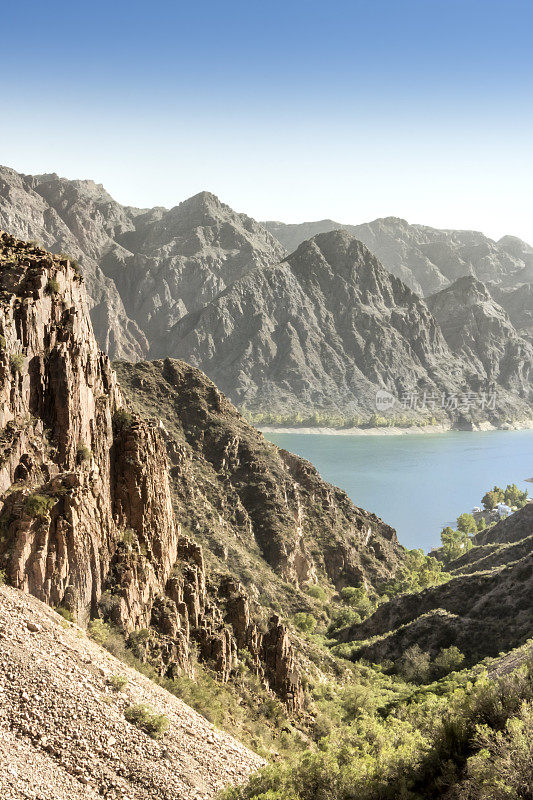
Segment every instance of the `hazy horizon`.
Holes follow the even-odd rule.
[[[533,9],[525,0],[502,2],[471,0],[352,2],[273,2],[267,7],[241,2],[219,3],[209,0],[198,6],[158,1],[149,11],[139,2],[77,6],[54,0],[48,5],[29,2],[4,9],[4,29],[25,32],[6,39],[3,51],[4,84],[9,88],[9,122],[0,132],[0,162],[26,173],[54,172],[67,177],[93,179],[124,205],[170,207],[204,189],[212,192],[233,208],[257,219],[294,223],[330,218],[347,225],[392,216],[438,228],[478,230],[495,239],[511,234],[533,243],[533,221],[530,198],[533,181],[533,54],[529,41]]]

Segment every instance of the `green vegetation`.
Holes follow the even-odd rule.
[[[144,704],[130,705],[125,711],[124,714],[127,721],[135,725],[152,737],[156,739],[161,738],[169,727],[169,721],[166,716],[157,714],[148,706]]]
[[[134,421],[134,415],[124,409],[118,409],[113,416],[113,425],[118,429],[125,429],[130,428]]]
[[[270,412],[258,412],[242,407],[238,410],[248,422],[256,426],[295,427],[359,428],[389,427],[412,428],[438,424],[438,420],[434,416],[428,417],[419,417],[414,418],[407,415],[389,416],[384,416],[376,414],[363,416],[359,415],[348,416],[328,411],[318,410],[311,412],[282,413]]]
[[[451,576],[444,571],[442,563],[435,558],[427,555],[420,549],[414,549],[407,552],[405,562],[398,572],[396,576],[383,587],[382,594],[389,598],[402,594],[420,591],[426,588],[446,582]]]
[[[20,373],[24,364],[24,356],[20,353],[10,355],[10,368],[13,374]]]
[[[0,570],[0,585],[4,585],[6,581],[6,575],[4,570]]]
[[[69,609],[64,606],[58,605],[54,609],[57,613],[67,621],[72,623],[75,621],[73,612]]]
[[[297,612],[293,617],[293,624],[301,631],[305,633],[313,633],[317,625],[317,621],[315,617],[310,613],[302,612]]]
[[[90,460],[92,456],[91,450],[85,443],[80,443],[77,448],[77,457],[78,463],[82,463]]]
[[[399,693],[385,706],[371,683],[369,692],[354,691],[351,716],[320,738],[317,747],[290,758],[284,763],[269,766],[252,778],[246,786],[227,790],[223,795],[224,800],[395,800],[426,800],[445,796],[465,800],[527,799],[531,797],[531,756],[533,749],[533,671],[530,663],[511,675],[492,680],[483,673],[462,673],[403,696]],[[411,661],[418,674],[426,661],[419,653]],[[450,787],[455,787],[452,795],[445,792]]]
[[[56,503],[56,498],[46,495],[38,493],[35,493],[28,496],[25,503],[25,511],[29,516],[34,518],[48,515],[50,510]]]
[[[123,691],[128,684],[128,680],[126,676],[122,675],[111,675],[108,679],[108,683],[114,691],[119,692]]]
[[[60,289],[59,283],[56,278],[49,278],[46,285],[45,289],[46,293],[51,295],[59,293]]]
[[[442,549],[445,563],[448,564],[461,556],[467,552],[472,548],[473,544],[469,534],[460,530],[454,531],[451,527],[447,526],[441,533]]]
[[[487,510],[492,510],[500,503],[504,503],[512,508],[515,507],[519,508],[524,506],[527,501],[528,495],[527,491],[522,491],[514,484],[509,484],[504,491],[501,487],[495,486],[485,494],[482,500],[483,507]]]

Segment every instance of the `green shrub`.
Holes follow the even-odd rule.
[[[451,646],[448,648],[442,649],[436,657],[434,661],[434,666],[439,674],[445,675],[460,668],[464,661],[464,654],[455,646]]]
[[[323,603],[327,601],[328,597],[326,590],[322,587],[317,584],[313,584],[306,588],[306,593],[311,597]]]
[[[5,571],[1,570],[0,571],[0,585],[4,585],[6,581],[6,576]]]
[[[23,354],[18,353],[16,354],[12,354],[10,358],[10,367],[13,374],[20,373],[24,364],[24,358]]]
[[[69,609],[61,605],[54,608],[55,611],[66,620],[69,622],[74,622],[74,616],[73,612]]]
[[[297,612],[293,617],[293,622],[295,626],[301,631],[305,633],[312,633],[315,629],[317,624],[317,620],[312,614],[305,612]]]
[[[128,685],[128,680],[126,676],[122,675],[111,675],[108,679],[108,683],[114,691],[120,692]]]
[[[48,515],[49,511],[56,503],[56,498],[39,493],[35,493],[27,497],[25,504],[25,511],[29,516],[34,518]]]
[[[7,342],[6,341],[5,336],[1,335],[0,336],[0,350],[2,350],[2,351],[6,349]]]
[[[403,655],[396,664],[396,670],[406,681],[420,683],[424,682],[428,678],[430,671],[430,657],[428,653],[422,651],[418,644],[416,644],[406,650]]]
[[[153,738],[161,738],[169,727],[169,721],[166,716],[155,714],[151,708],[144,704],[137,704],[128,707],[125,711],[125,717],[127,721],[136,726]]]
[[[118,409],[113,416],[113,424],[117,429],[128,428],[133,424],[134,420],[133,414],[129,412],[124,409]]]
[[[79,443],[77,450],[77,459],[80,463],[91,460],[92,453],[89,447],[83,443]]]
[[[51,295],[59,293],[60,289],[59,283],[56,278],[50,278],[47,282],[45,289],[46,293]]]

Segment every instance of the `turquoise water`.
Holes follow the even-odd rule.
[[[344,489],[355,504],[374,512],[397,530],[401,543],[410,548],[420,547],[426,551],[440,544],[440,531],[448,524],[453,525],[458,515],[479,505],[484,492],[493,486],[514,483],[533,494],[533,484],[523,481],[533,476],[533,430],[521,431],[459,432],[389,436],[353,436],[310,434],[264,434],[270,441],[311,461],[326,480]]]

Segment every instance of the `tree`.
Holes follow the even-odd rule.
[[[477,527],[475,519],[472,514],[467,513],[463,513],[458,517],[457,521],[457,525],[458,531],[469,534],[477,532]]]
[[[527,491],[520,491],[515,484],[511,484],[506,487],[504,494],[504,499],[506,504],[512,507],[515,506],[520,508],[526,503],[528,494]]]
[[[430,657],[428,653],[422,651],[418,644],[416,644],[407,649],[397,663],[397,669],[400,675],[406,680],[412,682],[424,682],[428,677],[430,669]]]
[[[447,564],[470,550],[473,545],[470,537],[468,533],[461,531],[454,531],[451,527],[447,526],[441,533],[441,537],[444,559]]]
[[[445,675],[452,671],[459,669],[464,661],[464,654],[454,645],[445,649],[441,649],[434,662],[435,667],[440,674]]]
[[[478,520],[477,525],[477,530],[480,531],[486,529],[487,525],[485,517],[482,517]]]
[[[482,504],[486,510],[491,510],[495,508],[499,503],[504,501],[505,497],[504,491],[498,486],[494,486],[493,489],[487,492],[482,499]]]

